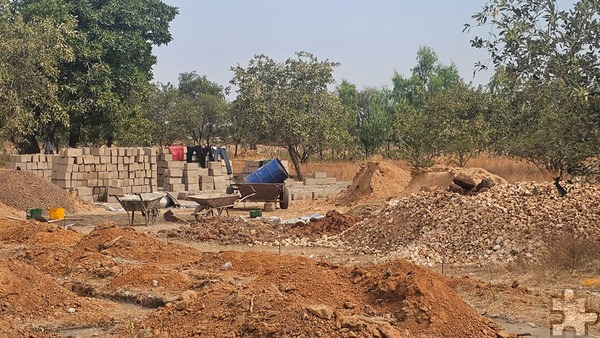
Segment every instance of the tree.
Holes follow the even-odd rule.
[[[463,84],[455,86],[445,91],[436,93],[429,101],[426,109],[431,112],[432,116],[437,123],[437,136],[441,152],[448,156],[452,157],[458,166],[464,167],[471,158],[488,148],[491,142],[490,135],[491,130],[486,119],[486,112],[489,107],[490,95],[480,90],[474,90]]]
[[[157,144],[161,146],[172,144],[182,133],[181,123],[177,123],[176,116],[178,115],[177,110],[180,109],[180,96],[176,87],[170,83],[164,84],[158,83],[153,86],[153,90],[145,106],[145,110],[147,113],[146,117],[150,123],[150,133],[152,137],[152,144]]]
[[[68,116],[60,103],[60,89],[57,83],[60,76],[59,67],[61,63],[73,61],[73,50],[66,41],[75,35],[73,20],[68,20],[57,26],[50,20],[42,18],[25,23],[22,16],[9,0],[0,0],[0,71],[0,131],[3,136],[11,138],[23,153],[39,153],[38,138],[52,140],[55,130],[68,126],[69,122]]]
[[[478,27],[489,26],[489,33],[485,37],[476,36],[470,41],[474,47],[487,50],[490,54],[492,63],[495,67],[502,66],[509,72],[514,74],[523,83],[529,82],[543,85],[558,78],[580,96],[599,95],[597,80],[600,76],[600,38],[600,21],[598,17],[600,6],[597,0],[578,0],[570,10],[559,10],[556,0],[492,0],[487,3],[480,12],[475,13],[473,17]],[[479,61],[478,68],[486,68],[489,64]],[[469,30],[472,26],[466,23],[465,30]]]
[[[152,53],[152,46],[166,44],[172,39],[169,29],[169,24],[177,13],[177,8],[166,5],[159,0],[15,0],[14,3],[28,24],[41,20],[51,20],[58,26],[75,20],[77,34],[70,36],[68,44],[74,52],[74,58],[61,61],[58,66],[59,72],[57,79],[60,106],[68,113],[68,131],[69,145],[74,146],[82,142],[95,142],[109,135],[118,134],[120,125],[128,125],[130,120],[142,118],[140,107],[149,92],[150,81],[152,77],[152,67],[156,62],[156,57]]]
[[[448,91],[455,87],[462,85],[462,81],[454,64],[446,65],[440,63],[434,51],[428,47],[420,47],[417,53],[417,64],[412,70],[411,76],[407,78],[396,72],[392,78],[393,88],[389,94],[389,101],[392,119],[393,138],[398,144],[401,156],[414,166],[429,166],[433,164],[435,159],[442,151],[442,143],[440,142],[441,124],[436,120],[435,111],[436,106],[429,103],[437,95]]]
[[[491,64],[502,72],[503,78],[513,94],[508,98],[514,108],[511,119],[516,139],[509,146],[511,152],[553,169],[566,169],[579,166],[588,157],[597,155],[600,150],[600,116],[597,111],[599,105],[600,45],[600,22],[598,18],[600,6],[597,0],[578,0],[570,10],[559,10],[556,1],[550,0],[531,1],[527,0],[494,0],[488,2],[481,11],[473,15],[477,27],[488,27],[486,35],[474,37],[471,42],[474,47],[487,50],[491,56],[489,62],[478,62],[477,67],[484,70]],[[472,25],[466,24],[464,29],[469,30]],[[535,152],[531,144],[537,144]]]
[[[237,66],[232,68],[234,75],[231,84],[237,86],[237,97],[234,103],[239,110],[247,113],[252,129],[263,141],[286,146],[299,180],[304,178],[301,168],[302,158],[306,159],[311,153],[315,153],[337,140],[339,135],[347,132],[339,122],[345,119],[345,111],[336,95],[328,92],[327,86],[333,83],[333,69],[339,64],[326,60],[321,62],[309,52],[298,52],[295,59],[291,58],[279,63],[264,55],[256,55],[249,63],[247,68]]]
[[[224,123],[227,106],[225,99],[226,90],[220,85],[210,81],[204,76],[199,76],[196,72],[180,73],[179,80],[178,90],[180,98],[180,106],[177,110],[176,122],[182,126],[186,136],[190,138],[195,145],[201,144],[204,140],[206,144],[210,144],[210,140],[215,130],[219,125]]]

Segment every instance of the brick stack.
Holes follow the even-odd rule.
[[[27,154],[25,155],[12,155],[9,157],[9,161],[5,163],[6,169],[15,169],[18,167],[22,170],[30,172],[37,175],[39,177],[46,179],[47,181],[51,181],[52,168],[53,162],[53,157],[58,157],[54,155],[34,154]]]
[[[164,191],[179,192],[186,191],[190,192],[207,191],[225,191],[226,187],[232,182],[228,181],[226,166],[224,160],[207,163],[207,168],[200,168],[195,154],[193,158],[194,162],[188,163],[184,161],[174,161],[173,157],[168,148],[159,149],[158,162],[158,184]],[[186,149],[184,147],[184,159]]]
[[[334,184],[338,181],[337,180],[336,178],[331,178],[327,177],[327,173],[325,172],[315,172],[313,173],[308,175],[304,179],[304,185],[329,185]]]
[[[52,182],[62,188],[77,190],[78,194],[82,199],[95,202],[107,201],[109,195],[121,195],[136,193],[145,193],[157,190],[156,178],[157,174],[157,166],[154,148],[77,148],[62,149],[60,156],[54,160],[52,170]]]

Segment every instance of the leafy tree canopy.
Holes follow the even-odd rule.
[[[148,93],[152,76],[152,67],[156,62],[156,58],[152,54],[152,46],[168,43],[172,38],[169,32],[169,24],[177,13],[177,9],[157,0],[15,0],[14,5],[23,16],[26,23],[31,23],[41,19],[52,20],[57,26],[75,20],[75,30],[77,34],[70,36],[68,44],[73,50],[73,59],[61,60],[58,66],[59,71],[58,82],[60,104],[69,116],[68,130],[64,131],[68,136],[70,147],[82,142],[94,142],[108,135],[118,134],[120,126],[128,124],[123,121],[141,118],[140,111],[141,105]]]
[[[299,179],[303,179],[300,163],[302,158],[308,158],[309,153],[314,153],[339,140],[347,132],[339,122],[345,120],[343,108],[337,96],[329,92],[327,87],[334,82],[333,69],[339,64],[326,60],[321,62],[309,52],[297,52],[295,57],[279,63],[264,55],[256,55],[245,69],[239,65],[232,68],[234,75],[231,84],[237,86],[237,97],[234,104],[238,113],[247,114],[251,123],[248,127],[256,133],[262,141],[281,145],[287,148]]]

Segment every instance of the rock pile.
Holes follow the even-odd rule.
[[[388,202],[388,207],[374,213],[351,228],[330,240],[332,246],[344,246],[348,251],[404,257],[421,264],[448,263],[467,263],[511,262],[517,259],[536,260],[545,253],[553,241],[567,235],[577,238],[596,237],[600,236],[600,207],[597,202],[600,195],[600,186],[585,184],[573,186],[569,194],[562,199],[551,184],[519,183],[512,185],[499,185],[477,195],[467,196],[445,191],[423,192]]]

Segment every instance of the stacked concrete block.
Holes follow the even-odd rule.
[[[183,169],[183,183],[185,186],[185,191],[195,191],[199,190],[199,178],[200,172],[202,168],[200,167],[198,162],[193,162],[191,163],[185,163]]]
[[[225,191],[226,187],[231,183],[228,179],[226,165],[224,160],[207,162],[207,168],[200,167],[197,157],[194,153],[191,163],[186,163],[186,161],[174,161],[173,157],[168,148],[158,150],[158,186],[166,191],[181,192],[216,191]],[[184,148],[184,159],[186,156],[186,148]]]
[[[52,166],[53,162],[53,158],[58,157],[55,155],[33,154],[28,154],[24,155],[12,155],[9,157],[9,161],[4,164],[7,169],[15,169],[20,168],[20,170],[27,171],[32,173],[48,181],[51,181]]]
[[[315,172],[311,174],[304,178],[304,185],[326,185],[335,184],[337,181],[337,179],[328,177],[326,172]]]
[[[60,156],[53,161],[52,172],[52,182],[62,188],[76,190],[82,199],[95,202],[106,202],[109,195],[121,195],[157,191],[156,179],[157,175],[156,157],[154,148],[70,148],[62,150]]]

